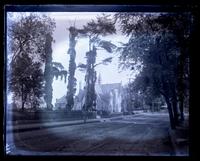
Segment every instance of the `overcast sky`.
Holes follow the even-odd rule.
[[[52,46],[53,52],[53,61],[62,63],[66,70],[68,70],[69,64],[69,56],[67,53],[69,46],[69,35],[68,28],[74,25],[78,28],[82,28],[82,26],[93,19],[95,20],[97,15],[101,15],[103,13],[97,12],[53,12],[49,13],[45,13],[55,20],[56,24],[56,28],[54,32],[53,37],[55,41]],[[118,61],[118,54],[114,53],[110,54],[103,50],[97,50],[97,57],[96,62],[98,63],[103,59],[114,55],[113,62],[108,65],[100,65],[96,67],[97,75],[101,74],[102,82],[103,84],[110,83],[119,83],[126,84],[129,78],[133,78],[134,77],[129,70],[124,71],[120,71],[118,67],[119,62]],[[75,48],[76,52],[76,64],[82,63],[86,63],[85,54],[88,50],[88,38],[82,38],[78,40]],[[52,103],[55,103],[56,99],[60,98],[65,95],[66,95],[67,91],[67,82],[65,85],[64,81],[56,80],[54,78],[53,85],[53,98]],[[124,36],[118,31],[117,34],[109,36],[103,37],[103,39],[108,40],[118,46],[120,45],[119,42],[127,43],[128,37]],[[79,86],[80,82],[83,89],[85,73],[80,71],[77,69],[75,73],[75,76],[77,80],[77,91],[79,90]],[[108,13],[108,12],[104,14],[115,14],[113,13]]]

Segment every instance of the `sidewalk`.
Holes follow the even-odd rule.
[[[22,132],[26,131],[37,130],[47,128],[59,127],[64,126],[76,125],[80,124],[84,124],[84,121],[82,120],[77,120],[73,121],[61,121],[51,122],[37,123],[25,124],[17,125],[11,126],[13,125],[7,125],[6,127],[6,131],[7,133],[14,132]],[[100,122],[100,119],[89,119],[85,122],[87,123],[91,123]]]
[[[11,132],[21,132],[33,130],[37,130],[47,128],[59,127],[64,126],[76,125],[80,124],[84,124],[84,120],[75,120],[71,121],[61,120],[50,120],[49,122],[45,121],[44,122],[40,122],[33,120],[35,121],[32,121],[26,122],[22,124],[23,123],[16,124],[12,124],[12,122],[10,121],[6,123],[6,132],[10,133]],[[106,118],[101,118],[89,119],[86,121],[86,125],[88,123],[102,122],[106,122],[109,121],[113,119],[121,118],[124,116],[112,116],[114,117]]]
[[[169,129],[169,134],[173,148],[174,148],[175,155],[178,156],[189,156],[189,126],[187,125],[182,125],[178,127],[175,130]]]

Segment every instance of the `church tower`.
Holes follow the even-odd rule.
[[[99,73],[97,81],[97,85],[98,83],[100,85],[102,82],[101,74]]]

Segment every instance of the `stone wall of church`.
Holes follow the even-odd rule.
[[[121,94],[119,90],[118,89],[114,89],[114,90],[110,92],[110,112],[121,112]]]

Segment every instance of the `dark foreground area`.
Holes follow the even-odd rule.
[[[84,124],[68,125],[59,127],[47,128],[39,130],[34,130],[23,132],[15,132],[12,136],[12,132],[7,134],[7,153],[11,155],[146,155],[156,155],[160,156],[164,155],[168,156],[175,155],[175,150],[170,138],[169,133],[169,123],[168,114],[162,113],[142,113],[144,114],[131,115],[115,117],[116,118],[99,119],[98,118],[99,122],[95,122]],[[186,150],[180,155],[188,155],[188,151]]]

